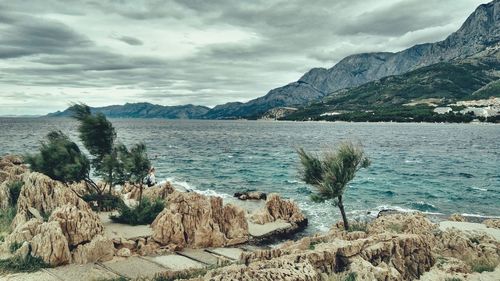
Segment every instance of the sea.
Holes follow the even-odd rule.
[[[500,217],[500,126],[493,124],[368,123],[324,122],[227,121],[194,120],[133,119],[110,119],[117,130],[117,140],[127,145],[143,142],[147,145],[148,153],[155,168],[157,179],[165,180],[205,194],[231,198],[236,191],[256,190],[268,193],[275,192],[296,201],[309,219],[308,233],[328,231],[329,227],[341,218],[333,202],[316,203],[309,200],[314,188],[301,181],[299,174],[300,164],[296,150],[302,147],[309,151],[320,153],[332,149],[341,141],[350,140],[361,144],[373,164],[368,168],[360,170],[345,192],[345,207],[349,218],[363,220],[376,216],[380,210],[393,209],[405,212],[420,211],[432,215],[446,216],[455,213],[473,217]],[[62,118],[0,118],[0,155],[9,153],[18,154],[34,153],[45,135],[52,130],[62,130],[78,143],[77,124],[74,120]]]

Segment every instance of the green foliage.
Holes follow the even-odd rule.
[[[38,257],[34,257],[29,254],[25,258],[19,257],[14,257],[6,259],[0,260],[0,273],[9,273],[28,272],[32,272],[40,270],[40,269],[50,267],[49,265],[45,263],[42,259]]]
[[[124,204],[124,203],[121,197],[117,195],[106,193],[98,194],[100,193],[89,193],[91,194],[86,194],[81,198],[85,201],[90,203],[91,208],[95,211],[109,211],[117,209]]]
[[[124,204],[119,207],[119,216],[109,216],[114,222],[119,223],[134,225],[140,225],[151,224],[159,213],[164,209],[165,205],[164,201],[160,200],[151,201],[147,198],[143,198],[138,206],[131,208]]]
[[[479,273],[486,272],[490,272],[494,271],[496,267],[499,263],[499,261],[495,261],[489,260],[483,257],[484,258],[479,258],[469,259],[468,262],[469,266],[470,265],[473,272],[477,272]]]
[[[137,183],[141,183],[144,177],[146,177],[151,166],[151,162],[149,160],[147,156],[147,150],[145,144],[140,143],[133,146],[130,151],[126,151],[125,156],[123,161],[125,168],[126,173],[127,171],[128,179],[132,182]]]
[[[317,188],[317,199],[323,201],[337,198],[343,194],[349,182],[354,178],[356,173],[359,169],[368,167],[371,161],[366,157],[362,148],[353,144],[352,142],[342,142],[335,152],[328,152],[324,153],[323,157],[318,157],[299,148],[298,152],[302,165],[301,177],[305,182],[314,186]]]
[[[367,232],[368,226],[369,225],[365,222],[353,222],[355,223],[351,223],[349,228],[348,230],[349,232],[358,231]]]
[[[0,233],[10,233],[12,229],[11,228],[11,224],[16,214],[16,208],[14,207],[10,207],[6,209],[0,209]]]
[[[344,281],[356,281],[356,276],[358,275],[354,272],[350,272],[345,278]]]
[[[19,197],[22,186],[23,188],[24,182],[17,180],[16,180],[8,183],[7,186],[9,190],[10,198],[10,202],[9,202],[11,206],[15,206]]]
[[[14,253],[24,244],[21,242],[14,242],[9,245],[9,249],[10,253]]]
[[[88,178],[90,169],[90,164],[88,159],[80,150],[77,145],[73,142],[64,134],[60,131],[51,131],[46,137],[46,141],[42,141],[38,154],[26,156],[26,160],[30,165],[31,170],[43,173],[55,180],[58,180],[64,182],[77,182]]]
[[[334,152],[326,152],[320,157],[307,152],[303,149],[298,149],[298,152],[302,166],[301,175],[302,180],[316,188],[317,192],[311,196],[312,200],[322,202],[328,200],[335,200],[336,205],[339,207],[344,223],[345,228],[349,231],[349,225],[346,217],[342,200],[342,196],[348,186],[348,183],[354,178],[356,173],[362,168],[367,168],[371,163],[360,146],[355,145],[351,142],[342,142]]]

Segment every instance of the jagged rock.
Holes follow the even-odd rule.
[[[37,233],[33,238],[31,242],[32,249],[31,254],[36,257],[40,257],[45,262],[53,266],[68,264],[71,260],[71,256],[68,245],[68,242],[58,222],[53,221],[44,223],[38,226],[36,232]]]
[[[425,236],[431,239],[435,238],[433,234],[437,229],[437,225],[434,224],[429,220],[421,213],[415,213],[407,214],[401,213],[397,214],[385,215],[378,218],[370,224],[368,226],[368,233],[372,234],[388,232],[398,233],[413,234],[417,234]]]
[[[80,245],[72,252],[72,262],[80,264],[84,264],[92,262],[101,262],[108,261],[112,259],[114,255],[114,247],[113,242],[109,239],[101,235],[97,235],[88,243]]]
[[[273,260],[247,265],[233,265],[210,271],[201,279],[204,280],[224,281],[237,280],[243,281],[244,280],[260,280],[265,281],[288,280],[321,281],[321,276],[312,264],[307,261],[297,261],[285,259],[277,259]]]
[[[7,250],[11,244],[16,243],[22,243],[25,241],[31,241],[36,234],[37,234],[37,230],[38,226],[42,224],[44,222],[38,219],[34,218],[23,224],[18,225],[5,239],[5,241],[4,246]]]
[[[10,193],[8,185],[7,187],[8,181],[3,181],[0,185],[0,210],[2,210],[7,209],[10,205]],[[0,181],[1,183],[1,179]]]
[[[27,174],[23,177],[24,185],[21,190],[17,205],[17,216],[21,216],[20,218],[16,218],[13,223],[13,227],[24,220],[25,221],[29,220],[32,216],[28,214],[28,208],[31,207],[36,209],[43,215],[47,215],[52,213],[57,208],[67,204],[73,205],[79,209],[87,209],[89,208],[86,202],[81,199],[67,187],[61,183],[53,180],[46,176],[40,173],[33,172]]]
[[[485,224],[487,227],[500,229],[500,219],[488,219],[484,221],[483,224]]]
[[[455,213],[451,215],[451,216],[447,219],[451,221],[462,222],[466,222],[466,219],[461,215],[457,213]]]
[[[248,228],[245,217],[245,212],[236,206],[231,206],[223,208],[222,198],[216,197],[209,197],[193,192],[188,193],[174,192],[167,197],[167,208],[160,213],[151,225],[153,229],[153,233],[152,237],[158,242],[164,245],[174,244],[181,247],[188,245],[191,247],[217,247],[235,243],[239,241],[246,241],[248,234]]]
[[[127,248],[123,248],[121,249],[116,252],[116,256],[125,257],[129,257],[131,256],[131,252],[130,249]]]
[[[267,194],[262,192],[256,191],[247,191],[243,192],[236,192],[233,196],[241,200],[266,200],[267,198]]]
[[[67,204],[57,208],[51,215],[49,221],[58,221],[62,230],[68,241],[70,246],[75,246],[84,242],[90,241],[97,235],[103,233],[103,226],[100,219],[89,207],[80,209],[75,206]]]
[[[284,200],[277,194],[273,193],[267,196],[266,204],[265,208],[259,211],[252,215],[251,219],[254,223],[263,224],[276,221],[276,220],[281,219],[287,222],[300,225],[306,223],[307,225],[307,220],[295,202],[288,200]]]
[[[25,241],[26,242],[23,242],[20,248],[15,251],[14,256],[15,257],[22,259],[26,258],[29,255],[30,251],[30,246],[29,242]]]
[[[161,199],[165,199],[171,194],[175,191],[175,189],[170,182],[166,182],[165,184],[152,186],[153,187],[145,187],[143,190],[143,197],[152,200]],[[129,199],[139,200],[140,191],[139,187],[135,186],[131,186],[126,188],[131,190],[130,191]]]
[[[449,229],[445,231],[438,233],[436,237],[437,242],[435,246],[435,251],[444,256],[457,258],[463,261],[480,258],[485,258],[488,260],[500,260],[500,242],[487,235],[479,233],[470,233],[462,232],[456,229]]]

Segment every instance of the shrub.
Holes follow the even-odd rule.
[[[345,278],[344,281],[356,281],[356,276],[358,275],[354,272],[350,272]]]
[[[160,212],[164,209],[165,205],[164,201],[158,199],[154,201],[150,201],[148,198],[143,198],[141,203],[135,207],[130,207],[123,203],[119,208],[119,215],[117,216],[113,215],[109,217],[115,222],[133,225],[138,225],[151,224]]]
[[[485,258],[475,258],[477,259],[472,259],[468,261],[468,263],[471,267],[472,271],[475,272],[481,273],[486,271],[490,272],[494,271],[496,267],[499,263],[500,262],[496,261],[489,260]]]
[[[0,233],[4,232],[9,233],[11,232],[11,224],[16,214],[16,208],[14,207],[10,207],[4,210],[0,210]]]
[[[365,222],[353,222],[352,224],[351,222],[350,229],[349,227],[348,232],[358,231],[367,232],[368,226],[369,225]]]
[[[21,257],[13,257],[6,259],[0,261],[0,273],[7,273],[28,272],[32,272],[40,270],[42,268],[51,267],[42,260],[42,259],[38,257],[34,257],[30,255],[30,254],[23,258]]]
[[[115,210],[121,207],[124,203],[120,196],[112,194],[106,193],[98,194],[100,193],[90,193],[92,194],[87,194],[82,197],[82,199],[90,204],[91,208],[95,211],[108,211]]]
[[[11,206],[15,206],[19,197],[21,189],[24,184],[22,181],[21,181],[15,180],[17,181],[12,181],[7,184],[8,190],[9,188],[10,198],[10,204]]]
[[[9,245],[9,249],[10,253],[14,253],[24,244],[21,242],[14,242]]]

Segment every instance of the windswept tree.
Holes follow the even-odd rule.
[[[342,142],[335,151],[327,152],[320,156],[307,152],[302,148],[298,148],[298,152],[302,166],[301,173],[301,177],[303,181],[315,187],[317,192],[310,197],[317,202],[323,202],[327,200],[333,200],[335,204],[339,207],[342,217],[345,229],[348,230],[349,226],[343,203],[343,196],[350,182],[361,168],[367,168],[371,163],[365,154],[361,146],[353,144],[352,142]]]
[[[85,147],[93,157],[92,162],[96,175],[101,177],[109,186],[109,192],[111,192],[111,187],[118,182],[116,179],[120,177],[121,170],[119,166],[118,154],[115,147],[116,133],[112,123],[108,121],[104,114],[100,113],[92,114],[90,107],[84,104],[74,104],[70,107],[73,113],[72,117],[80,122],[78,128],[80,138]]]
[[[32,155],[28,155],[26,158],[27,163],[30,164],[31,170],[42,173],[52,178],[52,179],[67,183],[78,182],[83,180],[95,186],[89,175],[90,171],[90,163],[87,157],[80,150],[76,143],[72,142],[65,134],[60,131],[52,131],[46,136],[46,140],[41,142],[39,153]]]
[[[141,143],[135,145],[128,151],[124,145],[121,149],[123,157],[122,160],[127,180],[140,188],[139,199],[139,203],[142,204],[142,198],[143,186],[142,181],[147,175],[151,166],[151,163],[147,155],[147,150],[145,144]]]

